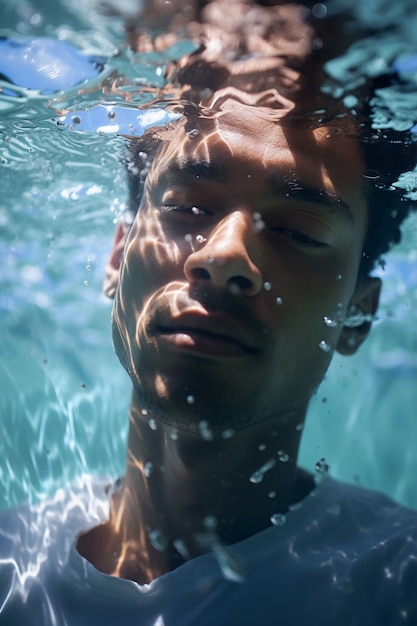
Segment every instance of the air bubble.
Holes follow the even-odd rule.
[[[265,290],[266,291],[270,291],[272,286],[270,282],[265,282],[263,285],[263,287]]]
[[[271,491],[268,493],[268,497],[271,499],[275,498],[276,496],[276,491]]]
[[[264,451],[266,448],[266,444],[261,444],[258,446],[258,450],[260,451]]]
[[[322,340],[319,344],[319,348],[325,352],[330,352],[331,348],[331,347],[326,341]]]
[[[196,238],[196,242],[201,244],[202,242],[203,244],[206,240],[206,238],[201,235],[197,235]]]
[[[202,438],[207,441],[208,441],[212,440],[214,436],[211,430],[207,421],[208,420],[201,420],[198,424],[198,429],[200,433]]]
[[[191,405],[192,403],[193,405],[195,401],[195,397],[191,394],[186,397],[186,402]]]
[[[330,466],[326,463],[326,459],[322,458],[315,464],[314,468],[318,474],[328,474],[329,472]]]
[[[192,235],[188,233],[184,236],[184,240],[187,242],[191,242],[192,240]]]
[[[169,433],[170,438],[175,441],[178,440],[178,429],[174,427],[171,429]]]
[[[296,425],[295,430],[298,431],[302,431],[304,426],[304,423],[300,423]]]
[[[84,286],[88,286],[88,284],[89,284],[87,280],[86,280],[83,282]]]
[[[203,518],[202,522],[205,528],[208,530],[214,531],[216,529],[217,525],[217,518],[213,515],[208,515]]]
[[[286,517],[285,514],[280,513],[276,513],[276,514],[271,515],[270,520],[273,525],[280,526],[284,525],[286,521]]]
[[[254,484],[258,484],[262,482],[264,477],[265,473],[271,469],[276,465],[276,463],[275,459],[271,458],[260,468],[254,472],[253,473],[249,478],[250,482]]]
[[[178,538],[173,540],[173,545],[174,547],[182,557],[185,561],[190,560],[190,555],[188,551],[185,543],[183,539]]]
[[[276,303],[277,305],[281,305],[283,303],[283,299],[281,297],[277,297],[276,299]]]
[[[378,171],[370,169],[368,169],[362,172],[362,176],[366,179],[373,180],[378,180],[376,179],[380,178],[380,174]]]
[[[325,4],[321,3],[316,3],[312,8],[312,13],[314,17],[319,18],[323,18],[326,16],[327,12],[327,8]]]
[[[277,454],[278,454],[278,457],[281,462],[287,462],[289,459],[289,455],[282,450],[279,450]]]
[[[332,516],[334,517],[338,517],[339,516],[341,511],[341,507],[340,504],[336,504],[327,508],[327,512]]]
[[[151,543],[155,550],[162,552],[166,550],[167,546],[167,541],[165,537],[161,531],[157,530],[153,530],[148,533],[148,537],[149,537]]]
[[[144,473],[147,478],[149,478],[153,472],[153,466],[152,462],[148,461],[144,466]]]
[[[323,319],[325,325],[330,328],[334,328],[338,326],[338,322],[335,320],[327,316],[324,316]],[[322,341],[321,343],[323,343]]]
[[[336,280],[340,281],[341,279],[342,281],[342,274],[337,274],[336,276]]]
[[[71,122],[75,125],[79,125],[81,122],[81,118],[78,116],[74,116],[71,118]]]
[[[195,206],[191,208],[191,212],[195,215],[199,215],[200,213],[200,211],[197,206],[196,208]]]
[[[236,433],[236,432],[233,428],[229,428],[222,431],[221,436],[224,439],[229,439],[233,437]]]
[[[110,110],[108,113],[108,117],[110,121],[114,121],[116,117],[116,112],[114,110]]]
[[[200,133],[201,132],[197,129],[193,129],[189,131],[188,130],[187,135],[190,139],[191,138],[197,137]]]
[[[216,545],[213,545],[213,553],[217,560],[223,576],[226,579],[238,583],[244,582],[244,569],[240,557],[229,549],[217,543]]]
[[[157,430],[157,426],[156,422],[154,418],[150,418],[148,424],[151,429],[151,430],[155,431]]]
[[[147,409],[143,408],[142,410],[141,408],[141,413],[143,416],[147,416],[148,414],[148,413]]]

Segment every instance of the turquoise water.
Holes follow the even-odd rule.
[[[20,98],[0,97],[0,174],[2,197],[0,212],[0,328],[0,508],[24,500],[37,500],[84,472],[118,475],[123,472],[130,387],[127,377],[114,356],[110,337],[111,304],[101,293],[102,277],[117,218],[127,198],[123,163],[124,140],[119,137],[71,131],[50,121],[60,110],[90,107],[99,102],[123,102],[126,94],[138,94],[138,84],[159,81],[166,59],[163,55],[134,56],[124,49],[122,19],[108,18],[94,11],[92,2],[39,2],[42,8],[29,10],[27,3],[2,0],[2,34],[47,35],[71,41],[89,53],[110,59],[102,76],[89,84],[90,89],[81,96],[76,88],[63,95],[40,97],[20,89]],[[336,357],[320,390],[312,402],[301,452],[301,463],[311,471],[318,460],[325,457],[333,476],[382,490],[402,502],[417,507],[417,446],[417,347],[417,218],[407,221],[402,244],[388,256],[385,270],[378,271],[385,284],[379,317],[367,343],[356,357]],[[122,93],[103,93],[100,82],[115,70],[128,78]]]

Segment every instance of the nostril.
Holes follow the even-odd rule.
[[[192,269],[192,278],[195,280],[208,280],[211,278],[209,272],[204,268],[198,267]]]
[[[253,285],[253,283],[247,278],[243,276],[238,275],[231,277],[228,281],[230,285],[236,287],[241,291],[247,291],[251,289]]]

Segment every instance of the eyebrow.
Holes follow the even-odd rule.
[[[343,217],[353,221],[353,213],[350,207],[343,197],[327,189],[310,185],[303,183],[292,176],[290,180],[285,180],[274,173],[268,176],[274,192],[280,198],[287,198],[293,200],[299,200],[303,202],[324,206],[335,211]]]
[[[209,182],[226,182],[228,176],[222,163],[215,162],[197,159],[189,159],[185,160],[179,159],[175,159],[168,167],[166,171],[166,176],[177,175],[191,176],[199,179],[203,179]]]
[[[274,172],[267,177],[272,187],[273,193],[281,199],[286,198],[323,206],[330,209],[348,220],[353,221],[353,214],[351,209],[347,202],[339,195],[327,189],[306,184],[298,180],[293,174],[284,178]],[[169,164],[163,176],[169,177],[179,175],[201,179],[210,182],[225,183],[230,178],[224,166],[221,162],[216,162],[199,159],[185,159],[177,158]]]

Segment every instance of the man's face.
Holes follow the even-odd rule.
[[[357,145],[345,133],[322,127],[313,131],[286,129],[257,116],[255,110],[241,115],[224,115],[192,137],[179,127],[177,135],[160,152],[147,179],[144,197],[126,243],[114,311],[113,332],[116,350],[142,400],[143,407],[158,413],[160,419],[184,429],[198,430],[192,416],[208,420],[211,430],[238,429],[273,416],[284,419],[306,406],[325,373],[342,331],[324,319],[342,317],[353,297],[367,220],[362,184],[362,166]]]

